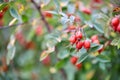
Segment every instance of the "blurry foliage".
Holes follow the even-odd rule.
[[[43,16],[48,23],[50,28],[53,32],[49,33],[44,23],[42,16],[41,17],[34,4],[29,0],[0,0],[0,80],[120,80],[120,43],[120,37],[119,33],[115,33],[110,26],[110,21],[116,14],[113,13],[113,8],[120,3],[119,0],[95,0],[97,1],[103,1],[101,2],[95,3],[94,0],[34,0],[37,5],[40,5]],[[83,48],[78,51],[78,53],[75,49],[75,45],[71,46],[69,40],[70,35],[69,28],[70,25],[77,27],[82,27],[84,31],[84,34],[89,40],[92,35],[98,34],[101,44],[91,44],[91,49],[87,51]],[[78,56],[78,60],[77,63],[82,63],[82,68],[79,70],[74,66],[70,63],[70,56]],[[90,9],[91,13],[90,12],[86,14],[82,11],[82,8]],[[102,47],[104,47],[104,51],[99,54],[98,51]],[[75,22],[76,17],[81,18]]]

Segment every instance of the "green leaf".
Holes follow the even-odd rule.
[[[9,66],[10,61],[13,59],[15,54],[16,48],[15,46],[11,46],[8,50],[7,57],[7,63]]]
[[[84,12],[78,11],[78,15],[79,15],[81,20],[82,20],[83,23],[86,23],[86,21],[90,20],[90,16],[86,14],[82,13]]]
[[[60,4],[58,0],[54,0],[55,5],[56,7],[56,11],[59,12],[60,10]]]
[[[43,51],[40,56],[40,61],[44,60],[44,59],[50,54],[45,51]]]
[[[103,45],[99,45],[95,46],[89,49],[91,50],[88,51],[89,53],[97,51],[103,47]]]
[[[82,47],[82,49],[80,49],[78,53],[81,53],[79,54],[83,53],[82,54],[88,52],[87,51],[86,49]]]
[[[20,17],[16,9],[14,8],[10,8],[10,12],[11,16],[15,18],[20,19]]]
[[[7,49],[8,53],[7,51],[7,57],[6,55],[7,59],[7,65],[9,65],[10,61],[14,58],[16,50],[16,47],[14,46],[15,42],[15,37],[16,36],[12,35],[10,37],[9,45],[8,43]]]
[[[5,1],[1,0],[0,1],[0,3],[3,3]]]
[[[68,58],[64,59],[58,62],[55,66],[56,69],[60,69],[61,68],[67,63],[68,59],[66,59]]]
[[[57,15],[59,14],[55,11],[46,11],[49,13],[56,15]]]
[[[118,37],[114,39],[111,43],[111,45],[116,46],[117,46],[119,50],[120,46],[120,38]]]
[[[58,54],[58,58],[63,59],[68,57],[69,55],[69,51],[65,49],[60,49],[60,52]]]
[[[110,58],[108,56],[104,55],[98,55],[96,58],[98,61],[106,63],[104,62],[110,62]]]
[[[107,69],[106,68],[105,63],[99,63],[99,67],[103,70]]]
[[[2,3],[4,4],[0,4],[0,12],[5,6],[9,5],[6,3]]]
[[[95,25],[93,25],[95,29],[101,33],[104,33],[104,31],[101,25],[96,23],[93,24]]]
[[[61,17],[61,22],[63,25],[67,23],[69,20],[67,17]]]
[[[91,43],[91,48],[94,47],[99,46],[99,44],[93,43]]]
[[[75,16],[70,16],[70,18],[69,19],[72,24],[74,22]]]
[[[82,21],[83,23],[85,21],[85,17],[83,13],[80,11],[78,13],[80,17],[80,18]]]
[[[82,62],[90,55],[87,53],[83,53],[85,54],[80,55],[78,60],[77,63],[77,64]]]
[[[68,4],[67,9],[68,9],[68,13],[75,13],[75,5],[73,4]]]

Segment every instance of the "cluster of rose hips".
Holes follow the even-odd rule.
[[[115,32],[119,32],[120,34],[120,16],[118,16],[114,17],[111,21],[111,26]]]
[[[81,69],[82,65],[82,63],[75,64],[77,63],[78,57],[74,56],[73,55],[70,59],[70,62],[74,65],[76,65],[74,66],[78,69]]]
[[[91,45],[90,40],[87,40],[87,39],[83,41],[83,39],[82,41],[83,36],[82,32],[79,30],[75,32],[76,33],[72,35],[69,40],[72,45],[75,44],[76,45],[76,49],[79,50],[84,46],[84,47],[87,51],[89,49]]]
[[[92,39],[87,40],[89,39],[85,39],[85,40],[81,38],[83,38],[83,34],[82,31],[79,30],[75,32],[69,39],[70,42],[73,46],[75,43],[76,47],[76,48],[78,52],[83,46],[87,51],[90,49],[91,45],[91,43],[94,43],[99,45],[100,43],[100,42],[97,35],[94,35],[90,38]],[[102,46],[98,51],[100,54],[102,52],[104,48]]]

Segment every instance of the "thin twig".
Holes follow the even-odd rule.
[[[64,80],[67,80],[67,75],[64,69],[62,69],[64,68],[60,69],[61,73],[64,78]]]
[[[8,26],[0,26],[0,30],[5,29],[11,28],[12,27],[22,25],[26,23],[17,23],[19,24],[15,24]]]
[[[50,27],[43,14],[42,15],[41,6],[38,6],[34,0],[31,0],[31,1],[34,5],[38,11],[41,17],[41,18],[45,25],[49,33],[51,32],[51,28]]]

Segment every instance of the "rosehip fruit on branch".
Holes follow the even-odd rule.
[[[75,65],[78,59],[78,57],[74,56],[72,58],[71,56],[70,62]]]
[[[91,38],[92,42],[96,40],[98,40],[98,36],[97,35],[93,35]]]
[[[42,28],[43,27],[39,26],[35,29],[36,36],[37,34],[38,36],[42,34]]]
[[[117,30],[120,34],[120,22],[117,28]]]
[[[54,16],[52,14],[46,11],[42,13],[44,14],[43,15],[48,18],[52,18]]]
[[[91,38],[92,42],[98,44],[100,44],[99,40],[97,35],[93,35]]]
[[[102,3],[102,0],[92,0],[97,3]]]
[[[115,32],[116,30],[117,32],[117,28],[120,22],[119,17],[116,17],[111,20],[111,25]]]
[[[112,19],[111,24],[113,26],[118,26],[119,22],[119,18],[117,17],[116,17]]]
[[[77,50],[81,49],[84,43],[83,41],[80,41],[76,43],[76,46]]]
[[[76,38],[81,39],[82,39],[82,32],[78,31],[77,33],[76,31]]]
[[[87,8],[82,8],[81,11],[86,14],[90,15],[91,14],[91,10]]]
[[[69,39],[69,40],[73,45],[76,41],[77,40],[75,35],[72,35]]]
[[[77,64],[75,65],[78,70],[81,69],[82,65],[82,63]]]
[[[46,66],[50,66],[51,60],[50,56],[48,56],[41,62]]]
[[[90,48],[91,44],[89,40],[85,40],[84,43],[84,48],[88,50]]]

